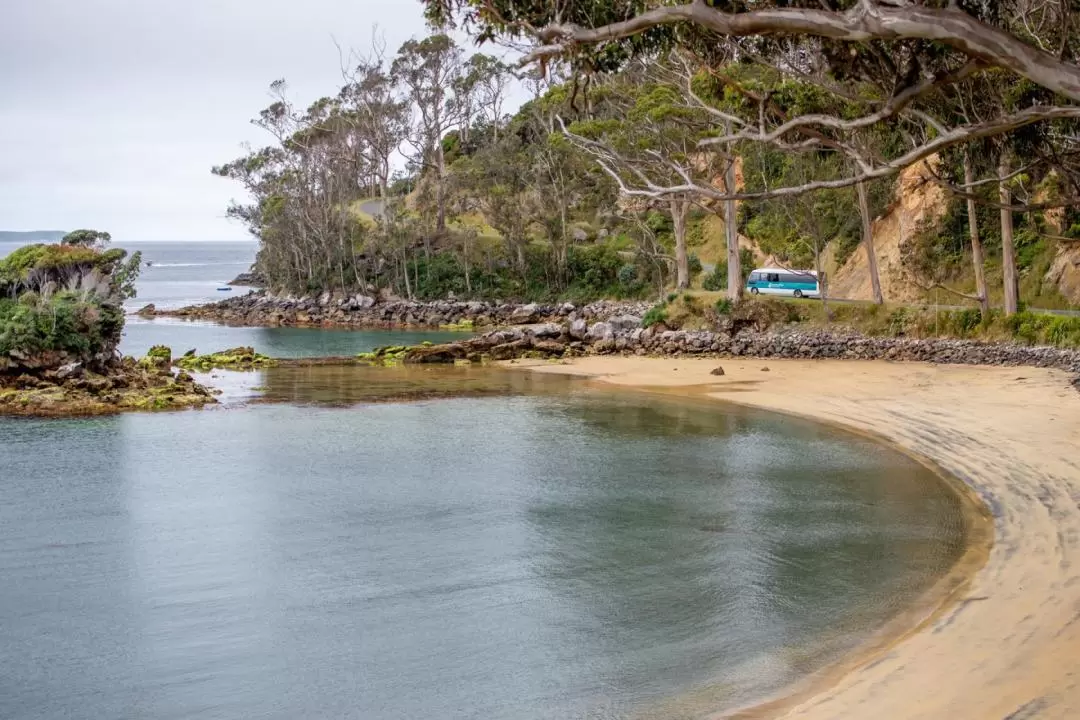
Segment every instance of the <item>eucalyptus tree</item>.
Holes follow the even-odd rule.
[[[262,243],[258,260],[260,267],[275,283],[296,290],[326,289],[337,285],[341,290],[359,283],[361,278],[353,247],[361,230],[349,206],[360,195],[361,164],[342,127],[346,125],[332,100],[324,97],[302,112],[287,99],[285,82],[279,81],[270,86],[276,100],[252,122],[275,138],[276,144],[252,152],[232,162],[212,169],[215,174],[240,181],[251,197],[251,203],[232,203],[228,214],[245,222]]]
[[[523,278],[526,270],[525,249],[529,242],[531,225],[538,219],[540,200],[529,184],[530,158],[520,135],[505,133],[499,141],[455,162],[452,168],[451,178],[456,207],[460,214],[480,212],[486,220],[499,234],[506,247],[507,255]]]
[[[569,0],[557,3],[535,0],[424,0],[429,16],[444,22],[457,19],[481,40],[502,39],[525,43],[527,61],[547,65],[566,61],[577,71],[612,70],[637,55],[649,55],[674,47],[692,51],[704,64],[716,67],[718,58],[762,65],[812,83],[852,103],[847,113],[812,112],[782,117],[768,111],[767,99],[756,118],[731,117],[733,132],[720,132],[710,141],[722,145],[734,139],[782,145],[820,143],[812,134],[827,129],[834,138],[884,123],[905,123],[921,131],[910,133],[911,142],[888,153],[863,153],[854,142],[841,145],[850,158],[852,171],[841,177],[768,190],[768,197],[852,185],[888,176],[950,148],[984,138],[1009,134],[1035,123],[1080,118],[1080,68],[1076,38],[1080,14],[1072,11],[1071,0],[1005,0],[995,3],[941,0],[913,3],[890,0],[765,0],[751,4],[692,2],[657,5],[647,0]],[[971,77],[998,70],[1005,85],[1023,80],[1049,91],[1050,101],[1015,106],[1002,114],[949,126],[922,111],[927,98]],[[753,199],[761,194],[722,191],[700,184],[696,191],[718,198]]]
[[[402,45],[391,66],[391,75],[404,89],[413,110],[413,120],[406,141],[412,149],[412,162],[434,182],[435,206],[434,232],[439,235],[445,234],[447,217],[447,169],[443,141],[444,135],[462,122],[463,104],[454,91],[460,88],[464,71],[464,52],[447,34],[436,34],[420,40],[410,40]]]
[[[409,103],[403,98],[378,49],[371,56],[358,58],[354,66],[345,70],[345,83],[336,97],[337,109],[351,133],[350,144],[363,163],[363,170],[371,179],[371,183],[384,203],[388,200],[393,158],[406,139],[409,128]]]
[[[666,210],[672,221],[675,251],[676,288],[688,288],[690,280],[687,235],[688,215],[697,198],[693,190],[678,190],[654,196],[650,188],[680,183],[685,178],[699,178],[704,184],[722,176],[724,182],[733,182],[728,175],[734,168],[734,158],[728,154],[699,151],[698,144],[711,127],[709,114],[685,104],[678,86],[667,80],[664,72],[656,69],[657,63],[635,62],[621,72],[600,78],[590,93],[590,113],[584,118],[563,127],[566,136],[589,153],[628,198],[641,198]],[[734,211],[727,208],[724,224],[735,229]],[[729,291],[739,292],[742,284],[738,281]],[[736,246],[735,272],[739,272]]]

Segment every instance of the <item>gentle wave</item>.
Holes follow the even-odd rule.
[[[153,262],[152,267],[168,268],[179,267],[204,267],[228,265],[243,265],[243,262],[238,261],[236,262],[208,263],[159,263]]]

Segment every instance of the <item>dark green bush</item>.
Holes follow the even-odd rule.
[[[665,323],[668,318],[666,305],[662,304],[658,304],[650,308],[643,317],[642,326],[647,328],[657,324]]]

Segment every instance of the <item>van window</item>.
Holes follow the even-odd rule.
[[[778,273],[769,273],[767,276],[767,282],[776,283],[780,282],[779,275]]]
[[[750,283],[756,283],[760,281],[760,274],[756,272],[752,272],[749,276],[748,281]]]

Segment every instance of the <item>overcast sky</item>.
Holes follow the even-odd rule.
[[[159,240],[223,240],[248,238],[242,226],[223,218],[229,199],[243,196],[238,184],[210,175],[210,167],[241,155],[243,140],[262,144],[262,135],[248,121],[270,102],[266,87],[276,78],[286,78],[293,98],[304,105],[340,86],[339,57],[335,39],[344,47],[366,47],[377,25],[392,52],[408,38],[426,33],[418,0],[199,0],[164,2],[156,0],[0,0],[0,230],[97,228],[110,231],[116,241]]]

